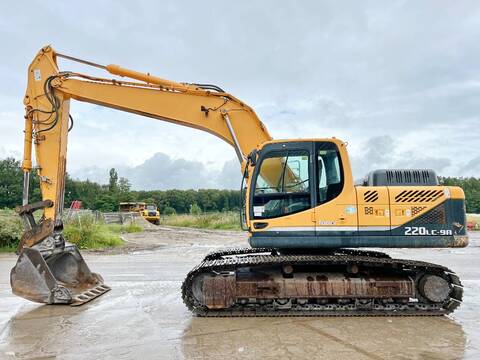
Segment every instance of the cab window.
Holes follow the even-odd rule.
[[[269,153],[263,160],[260,166],[260,170],[256,178],[253,201],[253,213],[255,219],[261,219],[277,217],[302,211],[311,207],[309,164],[310,153],[306,150],[290,150]]]
[[[317,201],[319,205],[330,201],[336,198],[342,192],[344,183],[343,176],[343,171],[339,152],[335,144],[331,143],[317,143]]]

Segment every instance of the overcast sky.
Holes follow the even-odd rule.
[[[0,67],[0,157],[13,156],[20,158],[22,149],[23,105],[27,67],[39,48],[50,43],[58,51],[104,64],[113,63],[178,81],[216,84],[253,106],[274,138],[319,137],[338,137],[348,142],[356,179],[375,168],[396,167],[430,167],[442,175],[465,176],[480,176],[480,3],[474,1],[190,1],[96,1],[74,2],[0,2],[0,33],[2,44]],[[93,105],[73,102],[70,110],[76,121],[70,137],[68,171],[77,177],[100,180],[107,177],[109,167],[118,167],[122,176],[130,177],[136,188],[167,188],[238,187],[240,179],[233,148],[209,134]],[[95,70],[62,60],[60,68],[100,75]]]

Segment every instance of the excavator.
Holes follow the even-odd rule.
[[[249,247],[216,251],[209,254],[186,275],[181,291],[184,304],[197,316],[368,316],[443,315],[453,312],[462,302],[463,288],[458,276],[445,266],[421,261],[394,259],[387,254],[370,248],[455,248],[468,246],[464,193],[460,187],[440,185],[435,171],[427,169],[381,169],[370,172],[361,183],[354,183],[346,143],[336,138],[321,138],[274,140],[251,107],[216,85],[193,83],[179,83],[115,65],[102,65],[56,52],[48,45],[39,51],[28,68],[28,83],[24,102],[25,108],[23,205],[16,208],[27,228],[18,247],[19,258],[10,275],[13,294],[39,303],[81,305],[111,290],[100,275],[91,271],[76,247],[64,240],[62,228],[68,135],[74,124],[69,111],[70,100],[75,100],[128,112],[208,132],[231,144],[238,158],[242,175],[240,222],[249,235]],[[105,78],[69,71],[60,71],[56,61],[60,58],[99,68],[114,76]],[[36,169],[39,175],[42,201],[29,204],[29,188],[33,146],[36,154]],[[39,209],[42,217],[33,216]]]

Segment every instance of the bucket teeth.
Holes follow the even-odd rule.
[[[104,285],[103,284],[84,292],[78,294],[73,297],[72,301],[71,306],[79,306],[96,298],[111,290],[110,286]]]

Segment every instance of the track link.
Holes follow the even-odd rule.
[[[393,259],[386,254],[380,252],[349,249],[336,249],[326,254],[306,255],[281,255],[274,249],[237,248],[218,251],[208,254],[201,263],[189,272],[182,285],[182,297],[185,304],[196,316],[217,317],[270,317],[299,316],[437,316],[449,314],[459,306],[462,300],[463,288],[459,279],[452,271],[443,266],[421,261]],[[414,274],[425,273],[438,275],[447,280],[451,288],[448,299],[442,303],[432,303],[425,299],[418,298],[405,304],[386,304],[376,303],[366,308],[360,303],[346,305],[336,304],[321,305],[317,304],[294,304],[288,309],[280,309],[268,304],[244,305],[236,304],[227,309],[215,310],[209,309],[195,298],[192,291],[195,278],[203,273],[212,273],[233,272],[242,267],[273,266],[283,264],[326,267],[339,265],[346,266],[355,264],[363,268],[390,269],[397,271],[406,271]]]

